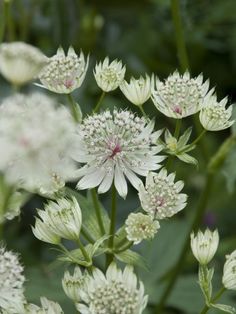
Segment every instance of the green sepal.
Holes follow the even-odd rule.
[[[229,305],[219,304],[211,304],[211,307],[218,309],[227,313],[234,314],[236,313],[236,309],[233,307]]]
[[[207,266],[204,266],[200,265],[199,268],[198,278],[200,287],[204,296],[206,305],[210,307],[211,303],[212,293],[212,280],[214,273],[214,268],[212,268],[208,269]]]

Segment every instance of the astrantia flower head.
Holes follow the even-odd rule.
[[[166,169],[162,169],[159,173],[154,173],[150,172],[146,179],[146,183],[145,187],[141,185],[139,191],[139,196],[142,208],[151,216],[157,219],[162,219],[170,217],[177,213],[185,207],[187,199],[187,195],[179,192],[183,189],[184,184],[183,181],[178,181],[174,184],[175,176],[174,172],[168,175]]]
[[[10,43],[4,43],[0,45],[0,71],[4,77],[14,85],[22,85],[32,80],[37,77],[43,66],[47,63],[48,59],[43,54],[40,50],[30,45],[23,42],[14,42]]]
[[[232,113],[232,106],[233,105],[229,106],[226,110],[227,98],[222,99],[219,103],[217,100],[216,94],[206,98],[204,104],[204,106],[200,112],[199,118],[202,125],[206,130],[211,131],[219,131],[230,127],[234,122],[234,120],[229,121],[231,117]]]
[[[114,110],[112,114],[108,111],[90,116],[83,121],[82,125],[78,126],[78,131],[74,140],[73,157],[76,161],[87,164],[77,171],[78,176],[83,177],[78,183],[77,188],[82,189],[92,188],[98,186],[98,192],[103,193],[109,190],[113,181],[118,192],[122,197],[126,197],[127,193],[127,185],[125,176],[137,190],[142,181],[135,174],[146,176],[149,170],[155,170],[161,167],[159,164],[165,157],[156,155],[162,147],[151,144],[156,142],[162,132],[153,132],[154,122],[152,121],[148,123],[144,118],[140,118],[128,111],[120,111]]]
[[[172,118],[179,119],[192,115],[198,112],[202,107],[205,96],[212,94],[213,90],[208,92],[209,84],[207,80],[204,84],[202,74],[195,78],[190,78],[190,75],[187,71],[184,75],[180,75],[177,71],[170,75],[163,83],[157,78],[156,85],[156,90],[153,91],[152,95],[152,99],[157,109],[165,115]]]
[[[43,232],[48,228],[49,231],[53,233],[59,237],[72,240],[77,240],[79,237],[81,227],[82,219],[81,210],[77,200],[73,197],[71,200],[63,198],[59,199],[55,202],[51,201],[45,206],[45,210],[38,210],[38,214],[40,218],[36,218],[35,228],[33,228],[33,234],[41,240],[47,242],[43,237]],[[42,236],[40,236],[40,228],[42,224],[46,225],[42,232]]]
[[[74,163],[68,155],[68,150],[71,140],[71,136],[75,126],[72,118],[68,110],[64,107],[56,107],[55,103],[51,98],[39,93],[35,93],[30,95],[19,95],[12,96],[4,100],[0,107],[0,148],[1,152],[0,169],[5,175],[7,182],[21,186],[28,190],[39,190],[43,193],[52,193],[56,191],[64,185],[65,181],[72,178],[74,171]]]
[[[51,301],[44,297],[42,297],[41,299],[40,297],[41,304],[42,306],[40,307],[36,305],[32,304],[28,304],[25,309],[25,314],[62,314],[64,313],[59,304],[55,302]]]
[[[119,61],[115,60],[110,63],[108,57],[107,56],[103,62],[99,62],[95,67],[94,74],[96,81],[99,87],[105,92],[109,92],[118,88],[122,81],[123,81],[126,69],[125,66],[123,66],[121,61]]]
[[[57,49],[57,54],[50,58],[48,64],[44,67],[39,76],[41,82],[45,88],[56,93],[62,93],[67,94],[80,87],[84,80],[87,71],[89,58],[85,59],[83,52],[81,50],[80,56],[77,55],[72,47],[70,47],[66,56],[62,48]]]
[[[123,93],[129,101],[135,105],[139,106],[142,105],[150,98],[154,83],[154,78],[147,75],[146,75],[145,79],[144,77],[140,76],[139,80],[132,77],[129,84],[127,81],[123,81],[120,86],[120,88]]]
[[[223,277],[222,281],[225,288],[229,290],[236,290],[236,250],[231,253],[231,254],[226,256],[226,261],[224,265],[223,276]]]
[[[106,276],[98,269],[94,269],[92,275],[86,278],[86,288],[81,295],[81,302],[76,305],[78,311],[82,314],[119,314],[123,313],[128,314],[141,314],[146,306],[148,297],[144,295],[144,288],[142,282],[137,283],[137,277],[133,272],[133,268],[127,265],[123,272],[116,267],[115,263],[112,263],[107,270]]]
[[[69,271],[66,271],[63,278],[62,283],[63,288],[67,296],[75,302],[80,302],[81,299],[80,296],[81,291],[84,289],[84,285],[86,281],[86,276],[85,274],[83,275],[79,267],[75,267],[73,275],[70,274]]]
[[[219,235],[217,229],[213,232],[211,232],[208,228],[204,233],[200,231],[199,230],[195,237],[194,233],[191,234],[191,248],[194,255],[200,264],[205,265],[209,263],[211,261],[215,254],[217,250],[219,242]]]
[[[0,310],[4,309],[9,311],[7,313],[23,313],[24,303],[25,302],[24,295],[24,290],[23,285],[25,281],[25,278],[23,274],[23,268],[19,262],[18,256],[14,253],[5,249],[2,245],[0,248],[0,306]]]
[[[127,239],[134,242],[134,244],[139,244],[142,240],[151,239],[154,237],[160,227],[159,221],[153,220],[151,216],[140,213],[131,213],[128,217],[125,223],[125,228],[127,235]]]

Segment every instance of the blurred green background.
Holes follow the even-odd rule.
[[[90,113],[101,92],[95,82],[92,72],[95,62],[106,57],[122,59],[127,66],[127,77],[153,73],[163,79],[180,66],[177,53],[169,0],[99,0],[95,1],[83,0],[12,0],[11,11],[13,24],[4,35],[4,41],[22,40],[38,47],[48,56],[53,55],[60,44],[65,50],[72,44],[77,52],[81,49],[90,56],[90,64],[84,85],[73,94],[81,106],[84,113]],[[191,71],[194,76],[202,72],[205,78],[210,78],[211,86],[215,86],[220,99],[228,94],[230,104],[234,102],[236,97],[236,0],[181,0],[180,4]],[[147,261],[148,270],[138,269],[141,278],[145,284],[150,300],[146,313],[154,313],[155,304],[157,304],[171,270],[177,259],[199,199],[200,194],[203,187],[206,164],[200,150],[193,153],[199,158],[199,168],[176,161],[173,168],[177,173],[177,178],[185,180],[185,191],[189,196],[188,206],[182,213],[162,224],[160,232],[153,241],[140,245],[137,249]],[[21,253],[27,276],[26,293],[29,301],[37,303],[40,296],[45,296],[60,303],[67,314],[75,313],[73,305],[65,296],[61,287],[61,278],[66,265],[59,266],[52,262],[58,253],[33,237],[30,226],[34,223],[35,207],[42,207],[43,200],[36,195],[22,210],[21,218],[8,222],[4,227],[4,237],[8,247]],[[213,188],[202,225],[219,229],[221,239],[220,246],[214,263],[216,271],[215,287],[219,286],[225,254],[236,249],[236,207],[235,203],[236,155],[236,147],[228,157],[220,173],[215,177]],[[199,313],[203,305],[203,299],[197,283],[197,264],[189,252],[185,265],[173,292],[168,300],[165,313]],[[126,201],[119,199],[119,225],[123,222],[127,215],[139,205],[136,192],[132,188]],[[167,127],[173,132],[174,122],[157,112],[150,100],[143,107],[149,115],[156,118],[157,128]],[[229,130],[207,135],[205,145],[210,157],[229,134]],[[136,110],[117,90],[105,97],[103,108],[117,106]],[[11,93],[11,89],[3,78],[0,78],[0,99]],[[228,304],[236,305],[236,294],[227,293],[225,299]],[[105,207],[109,210],[110,194],[101,197]],[[30,84],[22,91],[27,92],[38,88]],[[186,119],[184,128],[192,124],[192,119]],[[60,102],[66,102],[66,98],[60,97]],[[2,6],[4,0],[0,0]]]

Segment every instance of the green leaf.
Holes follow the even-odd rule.
[[[211,304],[211,307],[213,307],[225,312],[232,314],[235,314],[236,313],[236,309],[233,307],[229,305],[219,304]]]
[[[104,242],[105,241],[111,237],[110,235],[105,235],[99,239],[93,244],[90,257],[92,258],[98,250],[99,248]],[[105,252],[107,250],[105,247],[103,252]]]
[[[192,132],[192,127],[189,127],[179,139],[178,142],[178,148],[182,149],[182,147],[184,147],[187,143],[188,142]]]
[[[197,166],[198,164],[197,158],[196,160],[194,157],[193,157],[185,153],[181,154],[177,154],[177,156],[176,154],[177,158],[186,163],[192,164]]]
[[[120,253],[116,253],[115,256],[118,260],[127,264],[133,265],[135,266],[139,266],[146,269],[148,268],[146,260],[139,254],[138,253],[131,250],[127,250],[125,251]]]
[[[205,299],[205,303],[209,306],[210,306],[210,304],[212,296],[212,279],[214,274],[214,270],[213,268],[209,269],[205,266],[200,265],[199,268],[198,278],[199,280],[199,284],[202,291]]]

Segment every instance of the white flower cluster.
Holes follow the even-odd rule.
[[[38,306],[33,304],[27,304],[25,310],[24,314],[62,314],[64,313],[61,307],[58,303],[51,301],[44,297],[41,297],[41,307]]]
[[[226,261],[224,265],[223,276],[223,277],[222,281],[225,288],[229,290],[236,290],[236,250],[231,253],[231,254],[226,256]]]
[[[55,102],[50,98],[39,93],[35,93],[30,95],[22,95],[18,94],[5,99],[0,106],[0,146],[1,150],[0,169],[5,175],[8,182],[23,187],[28,190],[40,190],[41,193],[52,193],[60,188],[64,185],[65,181],[70,179],[73,175],[74,163],[68,155],[68,151],[74,126],[72,118],[67,110],[63,107],[56,107]]]

